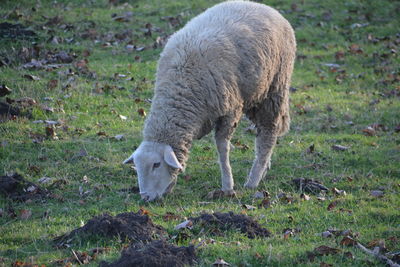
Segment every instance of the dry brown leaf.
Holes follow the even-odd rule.
[[[6,96],[7,95],[12,93],[10,92],[12,92],[10,88],[3,84],[3,85],[0,86],[0,97]]]
[[[56,88],[58,84],[58,80],[50,80],[47,84],[47,88],[50,90],[52,90]]]
[[[30,210],[24,209],[20,211],[20,219],[25,220],[29,219],[32,215],[32,211]]]
[[[146,113],[144,109],[142,108],[141,108],[137,110],[138,114],[143,117],[147,116],[146,115]]]
[[[318,255],[333,255],[338,253],[342,250],[334,248],[327,246],[323,245],[314,249],[314,253],[316,253]]]
[[[340,242],[340,245],[345,246],[355,246],[357,245],[357,241],[353,239],[353,238],[349,236],[345,236]]]
[[[338,202],[339,201],[334,201],[332,202],[328,205],[327,210],[330,211],[332,210],[337,206]]]
[[[162,217],[164,222],[169,221],[181,219],[181,216],[175,214],[171,212],[166,212]]]

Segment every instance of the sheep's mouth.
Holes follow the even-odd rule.
[[[174,179],[167,187],[165,190],[163,195],[171,193],[173,189],[176,184],[176,179]]]

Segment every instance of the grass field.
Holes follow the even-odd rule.
[[[35,34],[21,28],[14,30],[4,27],[0,29],[0,84],[11,88],[11,94],[0,98],[1,102],[16,100],[13,105],[21,107],[22,114],[0,122],[0,175],[18,173],[37,184],[40,178],[49,177],[51,182],[42,185],[65,200],[48,199],[41,201],[16,202],[0,195],[0,267],[21,262],[56,266],[58,260],[73,256],[71,250],[83,252],[96,247],[110,247],[108,251],[89,263],[95,267],[101,260],[114,261],[128,241],[94,237],[77,241],[70,248],[58,249],[53,246],[52,239],[79,227],[94,216],[107,212],[113,215],[142,208],[148,211],[153,222],[164,227],[172,237],[179,233],[173,228],[185,219],[206,212],[232,212],[247,214],[272,232],[272,237],[251,239],[234,229],[214,235],[209,231],[185,230],[185,238],[171,238],[170,242],[177,245],[202,244],[197,250],[199,266],[210,266],[219,257],[234,266],[331,266],[372,266],[385,264],[353,247],[340,244],[343,236],[327,238],[320,234],[328,229],[351,230],[355,239],[366,246],[374,241],[381,244],[385,253],[400,251],[400,22],[400,2],[388,0],[375,1],[353,0],[261,1],[279,10],[294,27],[298,44],[297,58],[291,87],[291,131],[280,139],[272,158],[272,167],[258,189],[269,191],[271,206],[259,209],[260,199],[253,198],[254,191],[242,188],[253,159],[253,133],[245,130],[251,124],[244,118],[235,134],[231,160],[238,198],[209,200],[204,196],[221,185],[216,151],[211,134],[194,143],[185,174],[180,175],[174,192],[161,201],[142,203],[138,194],[123,190],[138,184],[133,169],[120,163],[140,144],[142,125],[150,107],[157,60],[167,36],[182,27],[188,20],[219,1],[203,0],[163,1],[159,0],[117,1],[7,1],[0,2],[0,22],[19,23]],[[291,181],[296,178],[316,179],[330,189],[344,190],[346,194],[329,191],[322,201],[319,195],[310,194],[310,200],[302,199],[298,190]],[[309,252],[322,245],[340,249],[339,253],[310,257]],[[178,215],[178,219],[165,221],[162,216],[168,212]],[[39,120],[57,121],[57,125],[49,126]],[[343,151],[331,147],[344,146]],[[291,200],[282,199],[282,192]],[[244,204],[257,207],[248,209]]]

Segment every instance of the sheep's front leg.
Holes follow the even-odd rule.
[[[225,195],[234,195],[234,189],[233,191],[234,183],[229,159],[230,147],[230,140],[233,134],[241,114],[235,114],[234,116],[224,117],[220,118],[217,122],[215,130],[215,140],[218,152],[219,158],[219,162],[221,173],[222,190]]]
[[[247,181],[244,186],[248,188],[256,188],[267,170],[269,169],[271,164],[270,162],[273,149],[276,143],[277,137],[274,131],[269,130],[265,129],[259,129],[255,144],[256,154],[255,161],[254,159],[253,165],[249,174]]]
[[[221,173],[222,190],[223,192],[228,194],[232,194],[233,192],[234,183],[232,173],[229,159],[230,147],[230,141],[229,139],[218,136],[216,136],[215,139],[219,157],[219,162]]]

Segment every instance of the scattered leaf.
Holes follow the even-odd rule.
[[[334,201],[332,202],[328,205],[327,210],[330,211],[332,210],[337,206],[338,202],[339,201]]]
[[[164,222],[175,220],[181,219],[181,216],[175,214],[171,212],[166,212],[162,217]]]
[[[218,258],[212,265],[212,266],[219,267],[230,266],[230,264],[221,258]]]
[[[345,236],[340,242],[340,245],[345,246],[355,246],[357,245],[357,241],[353,239],[353,238],[349,236]]]
[[[333,255],[338,253],[342,250],[334,248],[327,246],[323,245],[314,249],[314,253],[316,253],[318,255]]]
[[[45,130],[47,138],[54,140],[58,140],[59,139],[56,133],[54,125],[50,125],[46,127],[45,126]]]
[[[256,207],[251,205],[245,204],[243,204],[242,207],[247,210],[255,210],[256,208]]]
[[[138,111],[138,113],[141,117],[145,117],[146,115],[146,113],[144,109],[143,108],[139,108],[141,109],[138,109],[137,113]]]
[[[345,151],[349,149],[349,147],[340,145],[333,145],[330,147],[334,150],[339,151]]]
[[[123,115],[118,115],[118,117],[122,120],[127,120],[127,117]]]
[[[114,136],[114,140],[115,139],[119,141],[123,140],[124,139],[124,135],[123,134],[119,134],[119,135]]]
[[[337,196],[346,196],[347,194],[345,190],[340,190],[335,187],[331,189],[332,193]]]
[[[253,198],[257,199],[261,199],[268,198],[270,197],[270,193],[269,192],[264,190],[265,191],[258,191],[254,193]]]
[[[47,83],[47,88],[50,90],[52,90],[56,88],[58,84],[58,80],[53,80],[55,79],[51,80]]]
[[[370,195],[377,198],[380,198],[384,196],[384,192],[380,190],[372,190],[371,192],[370,190]]]
[[[23,77],[29,80],[36,81],[40,80],[40,78],[38,76],[27,74],[26,73]]]
[[[173,229],[177,230],[184,229],[188,228],[186,229],[192,229],[193,225],[193,222],[190,220],[185,220],[185,221],[181,223],[174,227],[176,228]]]
[[[307,201],[311,199],[309,195],[303,193],[301,194],[300,195],[300,199]]]
[[[6,96],[7,95],[12,93],[10,92],[12,92],[10,88],[3,84],[3,85],[0,86],[0,97]]]
[[[24,209],[20,211],[20,219],[25,220],[29,219],[32,215],[32,211],[30,210]]]

